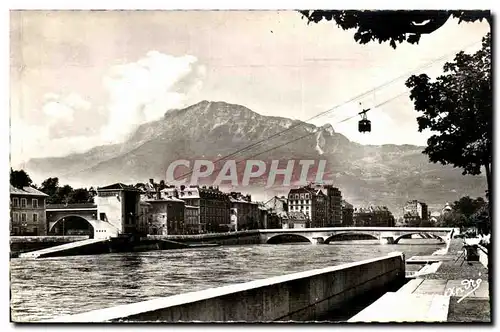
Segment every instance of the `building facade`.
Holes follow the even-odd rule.
[[[315,184],[313,183],[303,187],[290,190],[288,197],[288,210],[291,212],[302,212],[307,215],[310,221],[310,227],[337,227],[342,225],[342,196],[340,190],[332,185],[326,184]]]
[[[140,203],[140,210],[138,226],[138,231],[142,234],[149,234],[149,226],[152,221],[152,217],[150,213],[149,212],[152,207],[150,203],[141,200]]]
[[[151,206],[148,213],[150,217],[148,225],[148,234],[155,235],[170,235],[185,234],[185,201],[171,197],[164,199],[149,199],[145,201]]]
[[[304,213],[299,211],[289,211],[284,217],[284,221],[282,227],[282,228],[286,229],[299,228],[307,228],[308,226],[309,220],[308,216]]]
[[[185,233],[183,234],[200,234],[201,232],[200,215],[200,208],[197,206],[185,205],[185,213],[184,217],[185,221]]]
[[[342,223],[341,221],[342,226],[346,227],[353,226],[354,224],[354,208],[351,204],[344,200],[342,200]]]
[[[10,188],[10,234],[14,236],[26,236],[30,235],[35,236],[47,235],[46,210],[46,199],[48,195],[36,189],[29,187],[17,188],[11,185]]]
[[[442,213],[443,215],[447,213],[450,213],[453,209],[449,203],[447,202],[444,207],[443,206]]]
[[[383,206],[371,206],[367,208],[360,208],[354,210],[354,225],[360,227],[395,227],[395,219],[393,215],[387,207]]]
[[[231,192],[229,195],[230,206],[231,220],[232,230],[247,230],[263,228],[260,221],[260,216],[259,207],[257,203],[251,201],[251,195],[243,195],[238,192]]]
[[[405,215],[407,214],[413,216],[417,216],[422,220],[428,220],[429,218],[428,207],[426,203],[416,200],[409,200],[411,201],[407,201],[403,209],[403,214]]]
[[[279,196],[275,196],[263,204],[266,206],[264,207],[266,207],[277,213],[286,212],[288,212],[288,201],[286,197],[285,196],[277,197]]]
[[[327,201],[327,222],[325,227],[337,227],[341,226],[342,220],[342,196],[341,191],[337,188],[330,184],[310,184],[311,187],[317,190],[321,190],[326,197]]]
[[[200,222],[201,232],[223,232],[231,230],[230,207],[229,195],[221,191],[216,187],[201,187],[194,185],[189,186],[180,186],[178,189],[179,198],[184,201],[187,205],[199,207]]]
[[[328,220],[328,199],[323,190],[317,189],[313,189],[311,186],[301,187],[302,188],[291,189],[288,196],[288,200],[289,212],[302,212],[309,220],[307,227],[325,227],[329,224]]]
[[[275,229],[282,228],[283,221],[287,219],[282,217],[286,215],[289,210],[288,199],[284,196],[279,197],[275,196],[263,204],[262,202],[263,208],[267,209],[267,214],[266,223],[264,224],[264,228]]]
[[[140,205],[141,190],[121,183],[117,183],[115,184],[104,187],[97,188],[96,204],[98,209],[98,220],[107,222],[116,230],[116,234],[112,235],[127,234],[133,234],[138,232],[139,227]]]

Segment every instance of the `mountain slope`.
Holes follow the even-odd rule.
[[[426,156],[421,153],[422,147],[403,145],[364,146],[350,141],[344,136],[335,132],[331,125],[320,127],[285,118],[262,116],[242,106],[218,102],[203,101],[184,109],[168,111],[162,119],[141,125],[124,144],[97,147],[83,154],[76,154],[61,158],[32,159],[27,166],[28,172],[43,173],[47,175],[59,175],[63,180],[83,182],[99,185],[115,182],[145,182],[148,178],[164,179],[167,168],[173,161],[181,159],[199,159],[216,160],[254,143],[253,147],[229,158],[238,161],[247,159],[274,160],[327,160],[326,179],[334,182],[342,191],[344,196],[356,205],[373,204],[388,205],[396,214],[407,199],[421,199],[430,203],[440,204],[457,199],[462,194],[478,196],[485,193],[485,177],[462,176],[460,170],[429,163]],[[254,188],[234,188],[245,191],[262,190],[267,178],[267,173],[252,183]],[[245,163],[239,163],[238,170],[240,180],[245,167]],[[205,182],[209,184],[214,182],[217,172]],[[296,168],[293,180],[298,178],[301,169]],[[281,188],[268,188],[270,192]]]

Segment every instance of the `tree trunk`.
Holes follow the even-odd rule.
[[[488,199],[490,211],[489,211],[491,214],[491,203],[490,205],[492,192],[491,189],[491,164],[489,163],[487,163],[483,166],[485,166],[487,182],[488,197],[487,197]],[[491,215],[490,213],[490,217],[491,219]]]

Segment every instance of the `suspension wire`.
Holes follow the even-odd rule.
[[[306,125],[308,121],[321,117],[340,108],[340,107],[359,99],[391,84],[414,73],[415,71],[424,69],[430,67],[436,63],[445,59],[452,55],[457,54],[457,49],[440,57],[432,60],[423,65],[417,67],[412,70],[398,76],[384,83],[355,96],[346,101],[327,110],[319,113],[310,118],[300,122],[266,138],[251,144],[232,153],[218,159],[213,162],[214,164],[245,151],[249,150],[256,146],[268,141],[300,126]],[[193,170],[174,178],[174,180],[182,179],[192,174]],[[466,49],[482,41],[476,41],[458,50],[458,51]]]
[[[290,141],[284,143],[273,147],[269,149],[259,152],[235,163],[237,165],[241,164],[241,163],[260,155],[274,150],[285,146],[305,138],[314,135],[318,133],[318,131],[314,131],[312,132],[307,134],[299,137]],[[400,97],[406,93],[406,92],[397,95],[373,107],[379,107],[392,101]],[[339,123],[344,122],[348,120],[353,118],[353,116],[350,117],[345,119],[337,123]],[[223,167],[219,167],[219,168],[215,170],[215,172],[219,172],[222,168]],[[191,173],[193,172],[192,170]]]

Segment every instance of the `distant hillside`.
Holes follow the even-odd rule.
[[[420,199],[432,204],[440,205],[447,201],[453,201],[464,195],[483,196],[486,186],[485,176],[462,176],[460,170],[428,162],[427,156],[421,153],[423,147],[404,145],[365,146],[350,141],[344,136],[335,132],[331,125],[320,127],[285,118],[262,116],[243,106],[219,102],[203,101],[184,109],[170,111],[160,120],[141,125],[127,141],[121,144],[96,147],[85,153],[56,158],[31,159],[26,165],[27,171],[45,177],[58,176],[62,179],[98,185],[115,182],[133,183],[146,181],[150,178],[164,179],[167,166],[175,160],[200,158],[214,160],[269,137],[273,138],[229,159],[242,160],[247,159],[260,152],[269,151],[258,155],[253,159],[272,160],[306,159],[313,160],[327,160],[327,179],[336,184],[341,190],[345,198],[356,206],[372,204],[377,205],[386,205],[398,216],[405,201],[409,199]],[[233,188],[244,191],[272,190],[262,188],[265,178],[251,184],[253,188]],[[239,164],[240,176],[245,167]],[[216,179],[214,175],[207,183]]]

